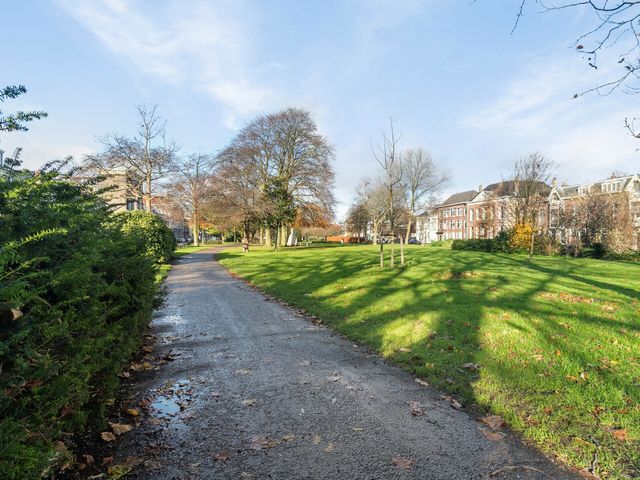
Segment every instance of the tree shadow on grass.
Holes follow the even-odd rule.
[[[639,325],[629,305],[637,304],[639,292],[630,285],[615,284],[625,276],[606,265],[603,279],[596,278],[583,266],[565,259],[530,261],[518,256],[439,250],[411,252],[409,268],[377,269],[377,250],[369,248],[314,252],[312,257],[301,250],[252,260],[245,265],[233,261],[230,266],[271,294],[307,310],[346,335],[383,353],[389,359],[429,381],[432,385],[455,395],[467,405],[475,404],[503,415],[513,427],[579,466],[587,466],[592,459],[595,445],[599,445],[601,464],[610,471],[638,473],[640,466],[637,444],[616,442],[608,428],[626,428],[636,436],[640,414],[632,409],[640,402],[637,376],[632,365],[621,364],[626,359],[640,360],[637,342],[619,332],[624,331],[638,338]],[[615,313],[603,308],[615,302]]]

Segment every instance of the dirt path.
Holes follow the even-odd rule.
[[[321,326],[317,326],[230,276],[214,259],[213,251],[202,251],[182,258],[167,278],[168,294],[165,307],[156,312],[152,330],[157,339],[155,355],[171,360],[157,371],[141,373],[134,395],[152,400],[135,430],[121,436],[115,463],[122,463],[126,457],[138,457],[146,462],[135,469],[139,478],[176,479],[304,479],[374,479],[407,478],[435,479],[516,478],[522,479],[577,478],[518,441],[512,433],[493,441],[484,435],[491,430],[463,411],[456,410],[436,391],[415,382],[413,377]],[[412,415],[411,406],[422,415]]]

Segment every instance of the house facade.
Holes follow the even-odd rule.
[[[559,185],[554,181],[548,198],[549,208],[549,230],[557,239],[563,243],[570,241],[573,236],[578,234],[565,226],[562,215],[576,206],[578,202],[592,195],[606,195],[611,198],[616,198],[625,203],[630,219],[632,231],[630,240],[630,244],[634,250],[638,250],[640,246],[640,178],[638,174],[623,176],[611,176],[607,179],[588,183],[569,185],[565,184]],[[617,215],[614,210],[611,215]]]
[[[94,190],[106,190],[101,194],[108,204],[112,206],[114,212],[118,212],[144,209],[142,189],[142,182],[131,172],[124,169],[117,168],[102,170],[99,175],[104,178],[93,186]],[[71,177],[71,181],[78,183],[82,183],[90,181],[94,179],[96,175],[88,174],[86,175],[76,175]]]
[[[468,229],[467,218],[468,204],[477,196],[479,192],[475,190],[455,193],[449,197],[440,205],[436,208],[438,216],[438,229],[437,234],[438,240],[461,239],[468,239]]]
[[[430,209],[421,214],[416,216],[415,225],[415,238],[422,244],[432,242],[438,240],[439,220],[437,209]]]

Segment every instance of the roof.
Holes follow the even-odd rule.
[[[490,191],[495,193],[499,196],[509,196],[514,194],[518,183],[514,180],[507,180],[491,184],[485,187],[484,191]],[[550,193],[551,187],[543,182],[536,182],[542,194],[546,195]]]
[[[619,183],[621,186],[620,191],[624,190],[634,178],[634,175],[629,175],[627,176],[615,177],[588,183],[557,186],[555,189],[561,197],[571,197],[580,195],[583,193],[579,190],[584,187],[585,187],[596,192],[602,191],[602,184]]]
[[[479,192],[475,190],[466,191],[455,193],[448,197],[445,201],[440,204],[441,207],[444,206],[457,204],[470,202],[472,200],[477,196]]]

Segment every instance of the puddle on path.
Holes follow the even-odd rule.
[[[193,390],[190,379],[181,379],[173,383],[166,384],[159,389],[151,392],[155,398],[149,405],[152,415],[158,418],[168,418],[173,417],[185,409],[191,404],[193,397]]]

